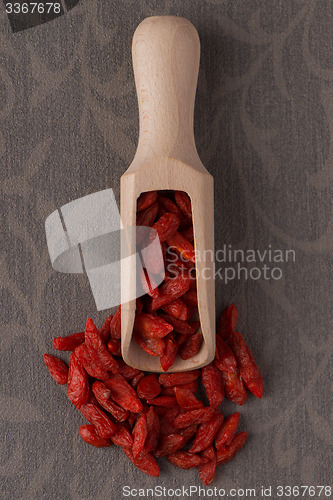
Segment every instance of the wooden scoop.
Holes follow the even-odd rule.
[[[213,179],[201,162],[196,149],[193,130],[193,117],[200,53],[200,43],[197,31],[187,19],[173,16],[158,16],[145,19],[137,28],[134,34],[132,48],[133,64],[139,107],[139,139],[136,154],[126,173],[121,178],[121,217],[124,228],[136,225],[136,200],[142,192],[154,190],[181,190],[187,192],[191,200],[194,231],[194,247],[196,251],[196,266],[199,319],[204,340],[200,351],[191,359],[183,360],[178,357],[169,372],[192,370],[205,365],[213,360],[215,352],[215,293],[214,270],[214,226]],[[121,345],[123,357],[126,363],[141,370],[157,372],[161,372],[160,359],[149,355],[139,347],[132,336],[136,304],[134,299],[126,303],[129,288],[135,291],[136,281],[135,263],[122,258],[121,267]],[[122,256],[128,253],[126,242],[122,242]]]

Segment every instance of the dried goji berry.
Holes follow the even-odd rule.
[[[180,209],[186,218],[192,219],[192,212],[191,201],[189,197],[185,192],[181,191],[175,191],[174,197],[177,204]]]
[[[169,212],[175,214],[180,218],[178,219],[182,219],[182,213],[178,206],[170,199],[165,196],[164,196],[159,193],[157,197],[157,199],[159,206],[159,210],[158,214],[162,216],[165,212]],[[162,208],[163,210],[160,209]]]
[[[218,449],[224,447],[222,446],[230,445],[234,438],[236,434],[240,418],[240,414],[237,412],[228,417],[223,423],[215,439],[215,447]]]
[[[221,372],[223,377],[223,381],[226,397],[238,405],[243,405],[245,401],[247,396],[245,387],[241,378],[239,374],[237,367],[233,373],[227,372]]]
[[[139,370],[128,365],[121,359],[118,362],[118,373],[122,375],[126,380],[130,380],[132,379],[140,373],[140,370]]]
[[[58,384],[63,385],[67,383],[68,377],[68,368],[66,364],[60,359],[52,355],[44,354],[43,357],[44,362],[47,367],[50,374],[53,378]]]
[[[168,408],[177,406],[177,401],[175,397],[165,396],[158,396],[160,397],[155,397],[157,398],[147,400],[147,402],[149,405],[153,405],[166,407]]]
[[[80,408],[80,410],[83,415],[96,429],[99,436],[105,439],[107,439],[117,432],[117,427],[107,416],[102,410],[95,405],[90,403],[86,403],[88,404],[83,404]]]
[[[131,448],[122,447],[123,451],[136,467],[147,474],[154,477],[159,477],[160,470],[158,465],[156,461],[150,453],[143,451],[135,458],[134,457]]]
[[[76,348],[74,352],[76,356],[82,364],[89,375],[100,380],[104,380],[108,375],[107,371],[100,359],[97,352],[93,350],[89,350],[86,343],[82,343]]]
[[[203,341],[203,337],[200,331],[199,331],[194,334],[188,337],[182,345],[179,350],[179,355],[181,359],[186,360],[193,357],[194,355],[198,353],[201,347]]]
[[[135,389],[136,389],[140,380],[145,377],[145,373],[141,371],[140,373],[133,378],[130,382],[131,386]]]
[[[53,348],[57,350],[66,351],[74,351],[76,347],[83,343],[85,339],[85,335],[84,332],[81,332],[77,333],[71,334],[65,337],[58,337],[53,339]]]
[[[215,408],[219,408],[223,400],[225,395],[223,386],[222,373],[217,369],[213,363],[209,365],[202,368],[202,380],[210,406]]]
[[[153,224],[157,214],[158,210],[158,204],[159,203],[155,202],[153,204],[144,210],[141,211],[137,213],[136,224],[138,226],[142,226],[151,227]]]
[[[162,435],[166,435],[175,433],[179,433],[177,428],[174,424],[175,420],[183,411],[179,406],[175,406],[177,407],[166,409],[166,410],[163,416],[161,416],[160,423],[161,436]],[[156,411],[160,409],[162,407],[156,407]]]
[[[133,429],[132,433],[133,439],[133,443],[132,450],[134,458],[138,457],[143,450],[145,442],[147,435],[147,421],[146,416],[143,412],[138,418]]]
[[[173,332],[172,332],[166,336],[164,340],[165,342],[165,348],[163,354],[160,359],[161,366],[163,370],[164,371],[168,371],[168,370],[173,364],[177,355],[178,350],[179,346],[179,342],[175,339]]]
[[[118,373],[118,363],[109,352],[98,334],[98,331],[90,317],[87,320],[85,332],[85,342],[90,352],[93,353],[96,351],[101,362],[104,365],[105,369],[110,371],[113,373]]]
[[[196,468],[204,462],[206,462],[200,456],[186,451],[178,451],[167,456],[167,460],[172,464],[179,468],[186,469]]]
[[[216,351],[215,358],[214,362],[219,370],[232,373],[236,369],[237,363],[236,359],[232,350],[222,338],[216,335]]]
[[[159,297],[152,299],[152,310],[155,310],[165,306],[176,299],[180,297],[188,290],[190,285],[190,281],[189,277],[185,274],[180,274],[175,278],[170,280],[163,284],[159,289]]]
[[[209,447],[212,443],[223,422],[223,415],[220,413],[215,414],[209,421],[200,425],[195,436],[193,444],[189,451],[192,453],[196,453],[201,451]]]
[[[195,261],[195,254],[193,246],[182,234],[176,231],[173,235],[168,237],[167,240],[168,245],[179,253],[180,256],[194,263]]]
[[[98,332],[100,337],[102,341],[106,344],[110,336],[110,323],[112,319],[112,315],[111,315],[107,317],[103,325],[99,330]]]
[[[180,407],[187,411],[198,409],[204,407],[204,406],[203,402],[198,400],[193,394],[192,392],[187,389],[182,388],[178,386],[177,385],[174,389],[175,395],[178,403]]]
[[[230,335],[229,342],[235,355],[240,373],[245,385],[256,397],[261,398],[263,394],[263,378],[251,351],[240,332],[234,332]]]
[[[154,456],[159,458],[175,452],[179,450],[183,446],[184,442],[184,437],[178,434],[171,434],[169,435],[162,436],[159,442],[158,446],[153,453]]]
[[[185,321],[187,318],[187,307],[185,303],[179,298],[161,308],[161,309],[169,315],[181,320]]]
[[[87,443],[96,447],[107,447],[111,446],[111,444],[110,440],[102,438],[99,436],[94,426],[90,424],[85,424],[87,425],[83,425],[79,426],[79,432],[82,439]]]
[[[206,449],[202,451],[201,456],[210,460],[206,464],[199,465],[199,476],[202,482],[207,486],[213,481],[217,464],[216,453],[212,445]]]
[[[161,317],[147,313],[136,314],[134,325],[134,328],[137,333],[146,338],[162,338],[164,337],[173,330],[173,327],[163,319]]]
[[[88,375],[86,371],[83,366],[73,352],[70,357],[69,363],[69,367],[67,387],[67,393],[68,397],[73,404],[79,409],[83,404],[87,402],[89,394],[89,384]]]
[[[140,211],[145,209],[152,205],[155,202],[157,198],[157,191],[153,190],[155,191],[149,191],[141,193],[137,200],[137,211]]]
[[[229,462],[244,445],[246,441],[248,436],[248,432],[239,432],[234,438],[230,445],[221,448],[217,450],[217,465]]]
[[[160,430],[160,421],[159,417],[155,411],[153,406],[150,407],[146,414],[147,424],[147,436],[144,448],[147,452],[151,452],[156,449],[159,440]]]
[[[92,386],[92,390],[99,404],[111,414],[118,422],[122,422],[126,420],[129,415],[129,411],[124,409],[112,400],[110,398],[111,392],[108,388],[103,382],[99,381],[95,381]]]
[[[193,382],[195,380],[200,376],[200,370],[194,370],[186,372],[180,372],[168,374],[161,374],[159,377],[159,381],[162,386],[167,387],[172,387],[182,385]]]
[[[216,412],[214,408],[209,407],[205,407],[205,408],[194,410],[178,415],[175,419],[173,423],[176,429],[180,429],[195,425],[204,423],[209,421],[213,417]]]
[[[127,428],[123,425],[119,424],[116,424],[117,430],[110,438],[113,443],[114,444],[120,446],[127,446],[132,447],[133,443],[133,439],[131,434]]]
[[[197,425],[193,425],[182,429],[178,429],[178,433],[183,436],[184,440],[183,446],[185,446],[192,438],[196,433],[197,431]]]
[[[181,334],[190,335],[194,333],[194,330],[192,326],[187,323],[187,322],[166,314],[159,314],[159,316],[172,326],[173,326],[173,331]]]
[[[106,386],[110,389],[110,394],[111,398],[123,408],[131,411],[136,413],[141,412],[143,408],[142,404],[137,395],[135,391],[122,375],[118,374],[113,374],[108,377],[105,381]]]
[[[111,338],[120,340],[121,336],[121,306],[119,306],[110,323],[110,332]]]
[[[177,386],[168,388],[163,388],[161,395],[170,396],[174,396],[175,394],[175,388],[177,387],[191,391],[192,393],[196,393],[198,390],[198,380],[196,380],[192,382],[191,383]]]
[[[157,232],[159,239],[161,243],[165,241],[177,231],[180,221],[180,217],[175,214],[167,212],[161,216],[158,221],[153,224],[153,229]]]
[[[121,344],[120,340],[114,339],[109,339],[107,346],[108,351],[114,356],[121,356]]]
[[[161,391],[161,386],[158,381],[157,375],[155,374],[150,374],[142,378],[137,387],[137,393],[140,398],[148,400],[148,399],[152,399],[159,395]]]
[[[237,308],[235,304],[231,304],[224,310],[219,320],[217,333],[224,339],[228,339],[229,334],[235,330],[237,322],[238,316],[238,312]]]
[[[162,356],[164,352],[165,348],[165,343],[163,339],[161,338],[144,338],[135,331],[133,331],[133,337],[138,345],[146,352],[149,354],[153,356]]]

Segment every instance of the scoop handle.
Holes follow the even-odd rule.
[[[147,18],[138,26],[134,34],[132,47],[133,65],[139,108],[139,132],[138,152],[157,156],[170,156],[181,159],[189,160],[193,154],[197,156],[193,130],[193,120],[195,96],[198,76],[200,53],[200,43],[198,34],[191,22],[184,18],[173,16],[158,16]]]

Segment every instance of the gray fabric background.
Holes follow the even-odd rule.
[[[234,460],[218,470],[213,486],[250,488],[265,485],[329,485],[332,471],[332,270],[333,224],[332,208],[333,154],[333,8],[331,0],[242,0],[108,0],[82,0],[70,13],[42,26],[13,35],[2,4],[0,33],[1,279],[0,285],[1,321],[0,459],[1,499],[51,499],[99,500],[121,498],[123,485],[150,487],[158,484],[170,487],[199,484],[197,471],[179,471],[162,459],[160,479],[154,480],[134,468],[119,448],[93,449],[81,441],[77,430],[83,419],[66,398],[65,390],[50,378],[40,356],[45,352],[52,352],[52,337],[81,330],[90,314],[100,325],[106,313],[97,313],[85,276],[57,274],[50,266],[44,231],[44,219],[56,208],[80,196],[111,186],[119,196],[119,178],[134,157],[138,132],[138,114],[131,62],[131,38],[136,25],[149,15],[174,14],[188,17],[197,28],[203,45],[195,113],[195,132],[200,158],[215,178],[215,225],[217,250],[225,244],[242,249],[295,249],[297,261],[282,264],[282,280],[235,280],[228,284],[216,279],[217,314],[233,300],[240,309],[239,327],[250,344],[265,378],[265,393],[262,401],[250,396],[241,410],[241,429],[249,432],[248,444]],[[228,402],[221,406],[226,415],[239,408]]]

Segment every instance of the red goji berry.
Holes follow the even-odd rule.
[[[187,411],[198,409],[204,407],[204,406],[203,402],[198,400],[193,394],[190,390],[182,388],[178,386],[177,385],[174,389],[175,395],[178,403],[180,407]]]
[[[231,444],[236,434],[240,418],[240,414],[237,412],[228,417],[223,423],[215,439],[215,445],[216,449],[218,449]]]
[[[206,462],[200,456],[186,451],[178,451],[167,456],[167,460],[172,464],[179,468],[186,469],[196,468],[204,462]]]
[[[71,334],[65,337],[58,337],[53,339],[53,348],[57,350],[66,351],[74,351],[76,347],[83,343],[85,339],[85,335],[84,332],[81,332],[77,333]]]
[[[187,318],[187,307],[185,303],[179,298],[168,304],[162,307],[162,310],[168,314],[169,315],[181,320],[185,321]]]
[[[133,443],[132,450],[134,458],[137,458],[143,450],[145,442],[147,435],[147,421],[146,416],[143,412],[138,418],[133,429],[132,433],[133,439]]]
[[[137,413],[141,412],[143,408],[142,404],[137,395],[135,391],[122,375],[118,374],[109,375],[104,382],[110,390],[110,395],[112,399],[122,407],[132,412]]]
[[[159,206],[159,210],[158,215],[162,216],[163,214],[167,212],[172,213],[176,215],[181,219],[183,218],[182,212],[181,211],[177,205],[170,199],[165,196],[164,196],[159,193],[157,197],[157,199]]]
[[[251,351],[240,332],[234,332],[230,335],[229,342],[237,360],[239,371],[245,385],[256,397],[261,398],[263,394],[263,378]]]
[[[137,344],[145,351],[149,354],[153,356],[162,356],[164,352],[165,348],[165,343],[163,339],[161,338],[144,338],[135,331],[133,331],[133,337]]]
[[[234,331],[236,327],[238,316],[238,312],[237,308],[235,304],[232,304],[226,308],[221,315],[219,320],[217,333],[224,339],[228,339],[230,333]]]
[[[160,359],[161,366],[163,370],[164,371],[168,371],[168,370],[173,364],[177,355],[178,350],[179,346],[179,343],[175,338],[174,334],[172,332],[165,337],[165,348],[163,354]]]
[[[110,438],[113,443],[114,444],[120,446],[127,446],[132,447],[133,445],[133,439],[131,434],[127,428],[123,425],[119,424],[116,424],[117,429],[116,433],[111,436]]]
[[[239,405],[243,405],[245,401],[247,396],[245,387],[242,380],[239,375],[237,367],[233,373],[227,372],[221,372],[223,377],[223,381],[225,392],[227,398]]]
[[[141,226],[150,227],[152,226],[156,217],[158,210],[158,203],[154,202],[152,205],[145,209],[137,213],[136,224],[137,226]]]
[[[212,443],[223,422],[223,415],[220,413],[215,414],[209,421],[200,425],[195,436],[193,444],[189,451],[192,453],[196,453],[201,451],[209,447]]]
[[[89,394],[89,384],[88,375],[86,371],[83,366],[73,352],[70,357],[69,363],[69,367],[67,387],[67,393],[68,397],[73,404],[79,409],[83,404],[87,402]]]
[[[210,406],[215,408],[219,408],[225,396],[222,377],[221,372],[217,369],[213,363],[209,365],[202,368],[202,380]]]
[[[237,366],[237,362],[233,352],[231,349],[221,337],[216,336],[216,351],[215,358],[214,362],[218,369],[222,371],[229,372],[233,373]]]
[[[166,314],[160,314],[158,315],[173,327],[174,332],[187,335],[190,335],[194,333],[194,328],[185,321],[178,319]]]
[[[184,442],[184,437],[178,434],[169,434],[171,435],[162,436],[159,442],[158,446],[153,453],[154,456],[159,458],[175,452],[179,450],[183,446]]]
[[[161,390],[161,386],[158,381],[157,374],[149,374],[142,378],[139,383],[137,387],[137,393],[140,398],[148,400],[148,399],[152,399],[156,397],[160,394]]]
[[[68,368],[66,364],[60,359],[52,355],[44,354],[43,357],[44,362],[47,367],[50,374],[53,378],[58,384],[63,385],[67,383],[68,379]]]
[[[87,443],[96,447],[107,447],[111,446],[111,442],[107,439],[104,439],[99,436],[94,426],[90,424],[85,424],[87,425],[81,425],[79,428],[79,433],[82,439]]]
[[[244,445],[246,441],[248,436],[248,432],[241,432],[236,435],[230,445],[221,448],[217,450],[217,465],[229,462]]]
[[[117,432],[117,427],[107,416],[102,410],[95,405],[90,403],[86,403],[88,404],[84,404],[79,408],[84,417],[95,427],[98,434],[101,438],[107,439]]]
[[[162,338],[164,337],[173,330],[173,327],[163,319],[161,317],[147,313],[142,313],[136,315],[134,326],[135,331],[140,335],[146,338]]]
[[[200,376],[200,370],[194,370],[187,372],[180,372],[169,374],[161,374],[159,377],[159,381],[162,386],[167,387],[172,387],[182,385],[193,382],[195,380]]]
[[[168,245],[179,253],[180,256],[194,263],[195,261],[195,254],[193,246],[182,234],[176,231],[173,235],[168,237],[167,240]]]
[[[182,236],[186,238],[189,242],[193,243],[194,239],[194,233],[193,226],[189,226],[188,228],[182,231],[181,232]]]
[[[113,416],[118,422],[126,421],[129,415],[129,412],[110,399],[111,395],[111,391],[108,388],[103,382],[99,381],[95,381],[92,386],[92,390],[99,404]]]
[[[146,414],[147,422],[147,436],[144,448],[147,452],[151,452],[156,449],[159,440],[160,430],[160,421],[159,417],[155,411],[153,406],[150,407]]]
[[[137,211],[140,211],[145,209],[152,205],[156,200],[157,198],[157,191],[149,191],[141,193],[137,200]]]
[[[155,310],[165,306],[176,299],[180,297],[188,290],[190,285],[190,281],[189,277],[185,274],[180,274],[175,278],[170,280],[163,284],[159,289],[159,297],[152,299],[152,310]]]
[[[112,319],[112,315],[111,315],[107,317],[103,325],[99,330],[98,332],[100,337],[102,341],[106,344],[110,336],[110,323]]]
[[[196,288],[190,288],[182,297],[182,299],[185,304],[192,306],[197,306],[198,302],[197,296],[197,292]]]
[[[123,451],[136,467],[147,474],[154,477],[159,477],[160,470],[158,465],[156,461],[150,453],[143,451],[135,458],[134,457],[131,449],[126,447],[122,447]]]
[[[140,370],[134,368],[128,365],[121,359],[118,362],[118,373],[122,375],[128,381],[132,379],[140,373]]]
[[[121,356],[121,344],[120,340],[114,339],[110,339],[108,342],[107,347],[108,351],[114,356]]]
[[[140,380],[145,377],[145,373],[143,372],[139,372],[139,374],[134,377],[130,382],[131,386],[135,389],[136,389]]]
[[[119,306],[110,323],[110,332],[111,338],[120,340],[121,336],[121,306]]]
[[[86,343],[82,343],[76,348],[74,352],[76,356],[82,364],[89,375],[100,380],[104,380],[108,375],[107,371],[100,359],[97,352],[89,350]]]
[[[185,192],[181,191],[175,191],[175,200],[178,206],[186,218],[192,219],[192,212],[191,201],[189,197]]]
[[[203,337],[200,331],[199,331],[194,334],[188,337],[182,345],[179,350],[179,354],[181,358],[181,359],[186,360],[193,357],[194,355],[198,353],[201,347],[203,341]]]
[[[216,414],[216,409],[209,407],[205,407],[205,408],[194,410],[178,415],[175,419],[173,423],[176,429],[180,429],[207,422]]]
[[[217,464],[216,453],[212,445],[206,449],[202,451],[201,456],[210,460],[206,464],[199,465],[199,476],[202,482],[207,486],[213,481]]]
[[[174,234],[177,230],[180,223],[180,217],[175,214],[167,212],[161,216],[153,225],[153,229],[157,232],[159,239],[161,243],[165,241]]]
[[[158,396],[160,397],[155,397],[157,398],[147,400],[147,403],[150,405],[154,405],[166,407],[168,408],[177,406],[177,401],[175,397],[165,396]]]
[[[85,332],[85,342],[91,354],[94,355],[94,351],[98,353],[98,356],[105,369],[110,371],[113,373],[118,373],[118,364],[111,354],[109,352],[98,334],[98,331],[90,317],[87,320]]]

